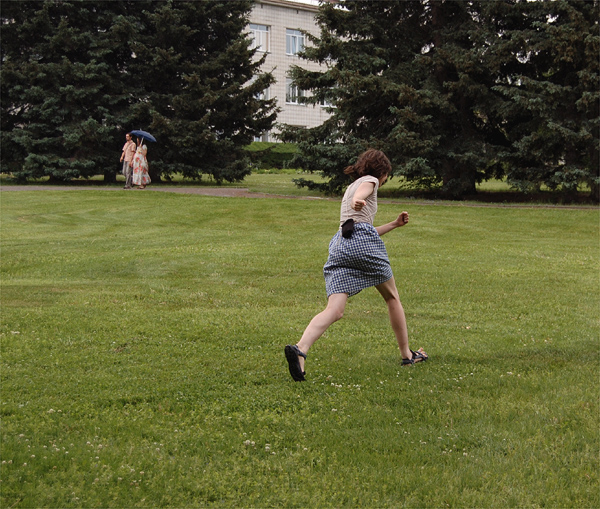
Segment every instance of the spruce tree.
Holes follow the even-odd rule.
[[[287,126],[282,137],[287,141],[298,141],[301,152],[293,163],[331,178],[324,186],[301,179],[300,184],[337,191],[347,182],[341,170],[361,150],[371,145],[388,153],[397,173],[419,186],[439,187],[449,197],[462,197],[474,192],[476,183],[489,178],[508,176],[510,183],[522,189],[545,184],[552,188],[575,189],[581,182],[590,185],[597,198],[598,188],[598,2],[578,0],[538,1],[512,0],[494,2],[425,0],[404,2],[347,0],[322,6],[317,17],[322,32],[305,51],[305,58],[325,64],[326,71],[315,72],[296,67],[292,74],[298,86],[314,93],[306,101],[314,103],[327,99],[333,105],[331,118],[321,126],[306,131]]]
[[[134,98],[130,126],[149,130],[159,142],[150,145],[148,155],[152,178],[179,172],[187,177],[198,178],[204,173],[212,175],[217,182],[240,180],[251,171],[243,147],[251,142],[254,137],[271,128],[276,116],[274,100],[259,100],[258,95],[274,81],[272,75],[259,73],[261,60],[254,61],[246,31],[252,1],[212,2],[153,2],[139,6],[141,25],[131,45],[135,58],[131,60],[128,72],[132,79]]]
[[[114,176],[119,154],[115,155],[115,130],[121,112],[126,106],[123,83],[120,79],[118,63],[123,56],[123,41],[115,32],[114,17],[120,6],[117,2],[73,1],[56,2],[2,2],[2,164],[20,178],[35,178],[45,176],[58,180],[104,173]]]
[[[140,128],[152,132],[159,141],[149,147],[150,170],[154,181],[178,171],[190,178],[209,172],[218,182],[240,180],[250,171],[242,148],[255,136],[271,128],[277,111],[273,100],[263,101],[257,97],[273,80],[272,75],[258,73],[262,61],[254,60],[246,30],[252,2],[248,0],[224,2],[55,0],[46,2],[2,2],[2,165],[24,179],[47,175],[62,180],[105,172],[105,178],[114,179],[125,132]]]
[[[538,190],[543,184],[552,189],[559,189],[567,195],[572,194],[583,184],[590,187],[594,198],[598,201],[600,180],[599,143],[599,100],[600,94],[599,65],[600,49],[598,1],[571,0],[545,1],[534,2],[490,2],[486,13],[488,24],[496,33],[494,55],[513,55],[511,63],[502,70],[497,88],[508,100],[504,110],[505,120],[504,128],[511,142],[509,149],[499,155],[505,162],[508,181],[515,187],[524,191]]]
[[[321,127],[306,132],[287,127],[284,134],[285,139],[299,141],[302,154],[297,158],[312,170],[320,169],[332,179],[327,185],[331,191],[338,189],[346,182],[341,171],[351,156],[370,145],[384,150],[393,162],[396,173],[419,185],[440,186],[448,196],[458,197],[475,191],[475,184],[497,173],[498,167],[492,155],[505,142],[494,107],[501,98],[491,88],[493,77],[478,60],[479,46],[475,37],[478,2],[410,1],[406,2],[345,0],[340,6],[324,5],[319,11],[320,37],[312,39],[314,46],[305,50],[305,57],[329,65],[325,72],[310,72],[298,67],[293,70],[293,76],[299,87],[313,91],[313,96],[308,101],[317,101],[325,97],[333,104],[332,117]]]

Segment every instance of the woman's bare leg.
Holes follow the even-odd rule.
[[[348,298],[348,294],[342,293],[340,294],[333,294],[329,297],[327,307],[320,313],[314,317],[306,328],[300,340],[296,345],[305,355],[311,347],[322,335],[330,325],[342,318]],[[304,364],[305,358],[299,357],[301,368],[304,372]]]
[[[405,314],[398,293],[394,278],[391,279],[377,286],[376,287],[386,302],[387,306],[391,325],[397,340],[398,345],[403,359],[407,359],[412,358],[412,354],[409,348],[408,334]]]

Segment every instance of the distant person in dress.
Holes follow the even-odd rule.
[[[133,168],[132,168],[134,156],[136,151],[136,145],[132,138],[131,134],[127,133],[126,136],[126,142],[123,148],[121,157],[119,161],[123,164],[122,168],[122,172],[125,177],[126,181],[124,189],[132,189],[132,176]]]
[[[133,185],[138,186],[138,189],[144,189],[151,181],[148,171],[149,167],[147,159],[147,146],[143,143],[145,139],[137,137],[137,148],[133,160],[133,174],[132,181]]]

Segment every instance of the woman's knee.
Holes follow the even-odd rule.
[[[347,295],[343,294],[338,295],[332,295],[329,299],[326,311],[329,315],[331,320],[334,322],[340,320],[344,315],[345,306],[347,301]]]
[[[335,306],[328,306],[325,311],[329,316],[331,322],[335,322],[343,318],[344,313],[344,309],[343,307]]]
[[[397,288],[393,280],[385,283],[376,287],[379,292],[386,302],[388,303],[396,301],[400,301],[398,292]]]
[[[344,310],[336,309],[334,312],[334,321],[338,321],[342,319],[344,315]]]

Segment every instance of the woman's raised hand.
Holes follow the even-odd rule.
[[[409,216],[408,212],[404,211],[402,212],[401,212],[396,221],[398,226],[403,226],[407,224],[409,220]]]

